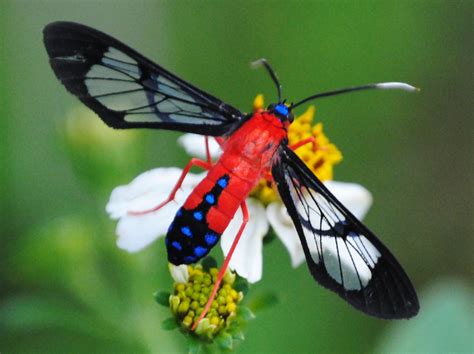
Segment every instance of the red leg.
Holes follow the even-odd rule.
[[[207,163],[211,165],[212,165],[212,158],[210,154],[209,143],[209,137],[207,136],[205,136],[205,143],[206,155]]]
[[[181,186],[186,176],[194,165],[202,168],[208,171],[212,165],[207,162],[203,161],[196,158],[192,158],[188,163],[183,170],[181,175],[171,192],[167,199],[155,207],[147,210],[141,211],[129,211],[128,214],[131,215],[141,215],[156,211],[158,210],[171,201],[174,200],[176,194],[178,190]]]
[[[295,150],[304,145],[311,143],[313,144],[313,148],[315,151],[316,147],[315,138],[313,137],[309,137],[299,141],[296,143],[289,146],[291,150]]]
[[[200,315],[197,321],[195,321],[193,325],[191,330],[194,331],[200,322],[205,316],[209,310],[214,299],[216,295],[226,270],[233,254],[238,243],[249,218],[247,206],[245,200],[241,205],[242,212],[243,216],[243,220],[238,232],[225,259],[223,264],[217,276],[216,281],[214,285],[211,293],[207,303],[203,311]]]

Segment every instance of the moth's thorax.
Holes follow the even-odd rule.
[[[251,118],[224,143],[224,152],[219,162],[232,173],[238,175],[241,179],[258,181],[259,178],[270,170],[273,157],[282,140],[287,137],[287,129],[283,123],[273,114],[266,111],[260,111],[253,114]]]

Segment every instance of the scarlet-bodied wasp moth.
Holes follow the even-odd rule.
[[[375,235],[338,201],[288,146],[287,130],[293,119],[292,109],[313,99],[365,89],[396,89],[415,90],[412,86],[402,83],[384,83],[359,86],[313,95],[290,105],[284,103],[278,78],[266,60],[259,61],[268,71],[278,89],[278,102],[252,114],[246,114],[181,79],[114,38],[84,25],[68,22],[54,22],[44,28],[44,42],[55,74],[65,87],[98,115],[110,127],[119,129],[138,128],[166,129],[215,137],[223,149],[223,154],[215,164],[193,159],[185,171],[194,163],[208,169],[207,177],[200,182],[177,213],[166,237],[168,260],[175,265],[195,263],[205,256],[217,242],[238,209],[242,208],[244,221],[227,256],[202,317],[211,303],[246,222],[248,216],[245,199],[261,178],[270,174],[293,222],[303,248],[310,274],[323,286],[333,291],[356,308],[369,315],[388,319],[409,318],[417,314],[419,305],[416,293],[404,270],[386,247],[377,239]]]

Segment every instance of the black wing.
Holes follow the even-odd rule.
[[[408,318],[417,314],[419,307],[417,296],[411,283],[403,269],[387,248],[354,216],[340,203],[314,175],[292,150],[284,144],[280,146],[278,158],[272,168],[272,173],[283,201],[293,221],[302,244],[309,269],[314,278],[322,285],[338,294],[356,308],[372,316],[389,319]]]
[[[214,136],[223,135],[232,131],[240,124],[244,116],[241,112],[177,77],[119,41],[101,32],[86,26],[69,22],[53,22],[44,28],[44,42],[50,59],[50,63],[57,77],[67,89],[101,117],[106,124],[114,128],[153,128],[168,129]]]

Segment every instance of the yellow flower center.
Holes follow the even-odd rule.
[[[329,180],[333,180],[333,166],[342,161],[342,154],[338,148],[333,144],[330,141],[324,133],[322,123],[313,124],[313,120],[315,112],[315,106],[309,106],[307,110],[301,115],[295,118],[288,130],[288,134],[289,146],[292,146],[302,141],[308,140],[308,143],[296,148],[295,152],[321,181]],[[251,196],[258,199],[266,205],[278,199],[274,184],[268,180],[262,179],[251,193]],[[263,95],[257,95],[253,103],[254,112],[264,108]]]
[[[170,297],[170,307],[173,314],[182,325],[183,329],[190,329],[199,316],[202,312],[214,285],[218,272],[217,268],[212,268],[208,271],[204,270],[200,264],[193,266],[188,266],[189,278],[187,283],[174,283],[174,293]],[[225,275],[215,298],[212,303],[211,308],[204,318],[200,322],[194,333],[203,338],[212,339],[217,334],[229,326],[232,321],[236,316],[237,306],[243,297],[242,293],[235,290],[232,286],[236,275],[228,271]]]

